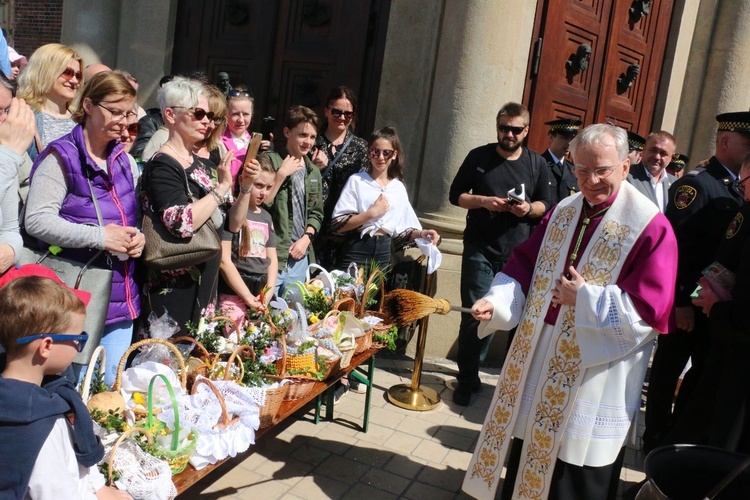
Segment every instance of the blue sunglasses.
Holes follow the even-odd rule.
[[[56,342],[74,342],[78,352],[82,352],[89,338],[89,334],[83,331],[80,335],[60,334],[37,334],[23,337],[16,339],[16,344],[23,345],[28,344],[38,339],[49,338]]]

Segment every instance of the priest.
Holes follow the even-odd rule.
[[[544,219],[528,240],[516,248],[502,272],[496,275],[488,294],[473,305],[472,314],[482,322],[478,335],[519,327],[507,355],[479,440],[463,484],[464,491],[478,498],[494,498],[508,453],[508,465],[502,492],[502,498],[568,499],[573,498],[615,498],[629,427],[640,404],[641,390],[655,334],[669,332],[676,274],[677,246],[671,226],[655,205],[625,181],[629,171],[627,134],[623,129],[605,123],[588,126],[570,144],[575,173],[581,193],[563,199]]]

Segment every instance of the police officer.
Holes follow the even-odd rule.
[[[677,414],[692,390],[702,371],[710,340],[706,316],[692,304],[691,298],[704,269],[714,261],[717,248],[730,222],[740,208],[742,196],[735,181],[745,158],[750,152],[750,111],[717,115],[716,151],[705,167],[696,168],[671,185],[666,215],[672,224],[678,243],[678,274],[675,295],[675,314],[677,331],[658,336],[657,347],[650,373],[643,445],[645,451],[652,449],[666,434],[672,421],[672,401],[679,376],[690,357],[693,366],[683,380],[675,407]]]
[[[577,134],[582,121],[578,119],[564,118],[544,123],[550,127],[548,134],[549,142],[549,147],[542,155],[549,166],[551,175],[548,176],[549,188],[549,199],[551,207],[555,205],[562,199],[578,191],[577,181],[572,172],[573,164],[565,158],[568,156],[570,142]]]
[[[635,165],[641,162],[642,158],[642,154],[645,147],[646,139],[638,134],[631,131],[627,131],[629,148],[629,152],[628,156],[631,165]]]
[[[667,167],[667,172],[673,175],[678,178],[682,177],[684,173],[689,161],[689,157],[683,154],[676,153],[671,161]]]

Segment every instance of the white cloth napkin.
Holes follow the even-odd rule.
[[[428,257],[428,266],[427,273],[431,274],[440,267],[442,260],[442,255],[439,249],[429,240],[421,238],[418,238],[414,240],[422,254]]]

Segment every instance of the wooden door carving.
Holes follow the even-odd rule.
[[[219,71],[227,71],[233,84],[246,83],[255,96],[254,130],[260,128],[260,117],[271,115],[277,119],[276,138],[281,136],[281,125],[286,109],[293,104],[305,104],[321,114],[324,100],[332,87],[346,84],[358,94],[360,102],[359,132],[364,135],[371,130],[374,119],[390,0],[277,0],[181,0],[178,6],[172,72],[186,74],[202,70],[214,82]]]
[[[527,144],[533,149],[544,151],[548,145],[546,121],[566,117],[582,119],[585,125],[598,122],[611,122],[644,135],[649,134],[673,4],[673,0],[652,0],[649,14],[636,20],[630,13],[631,7],[642,2],[628,0],[548,0],[539,2],[535,24],[536,46],[532,48],[529,61],[529,71],[523,100],[530,110],[532,120]],[[590,55],[586,64],[580,65],[580,59],[586,59],[587,48]]]

